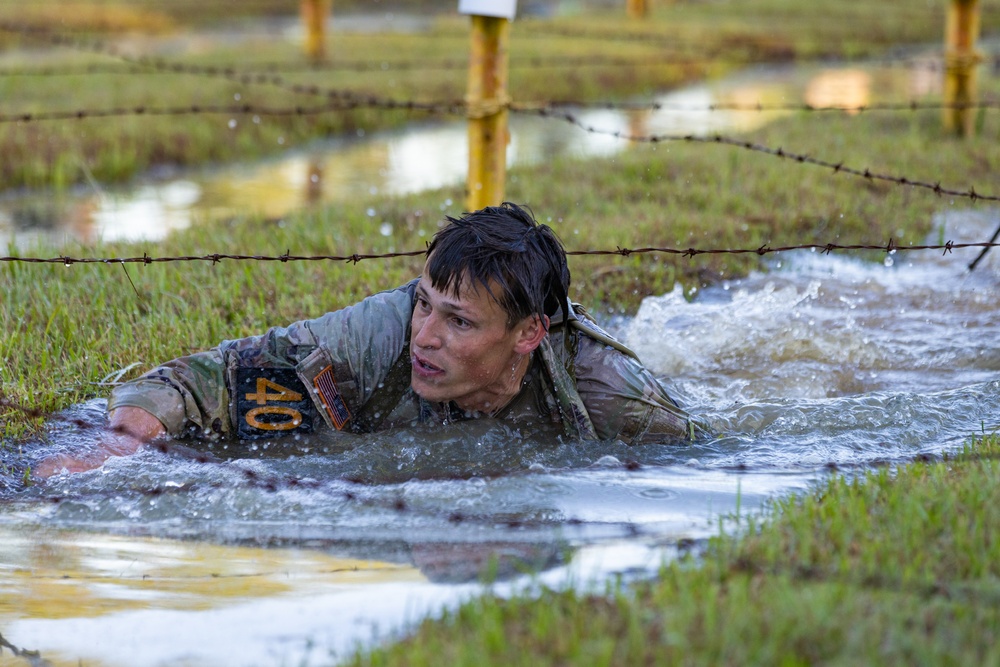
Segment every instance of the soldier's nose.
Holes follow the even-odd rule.
[[[434,348],[439,346],[440,342],[440,338],[436,335],[431,316],[423,319],[420,323],[415,323],[413,335],[413,341],[415,345],[421,348]]]

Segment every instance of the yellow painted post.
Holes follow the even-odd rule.
[[[332,0],[301,0],[300,13],[305,31],[305,52],[308,59],[313,62],[321,62],[325,56],[325,36],[326,20],[330,13]]]
[[[646,17],[648,10],[647,0],[627,0],[627,14],[629,18],[636,19],[640,19]]]
[[[975,104],[977,96],[977,67],[982,58],[981,54],[975,49],[980,29],[980,17],[978,0],[950,0],[946,28],[944,101],[946,106],[943,119],[945,130],[961,136],[972,135],[974,124],[974,114],[972,109],[965,105]]]
[[[467,210],[473,211],[502,202],[504,197],[506,164],[506,151],[509,140],[508,117],[508,53],[510,22],[507,18],[477,15],[473,14],[469,75],[466,101],[468,117],[469,163],[467,186]]]

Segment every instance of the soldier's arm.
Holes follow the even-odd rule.
[[[404,341],[412,306],[412,297],[407,289],[399,288],[374,295],[357,304],[284,327],[273,328],[263,335],[227,341],[210,350],[173,360],[114,390],[108,404],[109,411],[129,407],[140,408],[155,416],[171,436],[219,437],[237,435],[240,424],[240,400],[253,393],[254,389],[236,390],[243,369],[277,369],[298,375],[301,386],[293,387],[264,374],[264,389],[257,384],[256,393],[268,400],[271,393],[293,393],[311,404],[318,396],[305,388],[313,386],[309,372],[320,372],[322,364],[332,364],[337,385],[346,398],[350,395],[358,397],[349,405],[351,410],[368,399],[395,360]]]
[[[112,412],[110,418],[110,430],[102,436],[94,450],[78,454],[60,454],[43,460],[32,472],[37,478],[45,479],[64,471],[72,473],[81,472],[99,467],[109,458],[119,456],[127,456],[134,453],[145,444],[166,433],[164,426],[156,417],[141,408],[123,407]]]
[[[630,444],[683,442],[692,440],[703,435],[701,427],[681,408],[676,404],[656,378],[638,361],[600,342],[581,336],[579,353],[576,358],[577,387],[600,438],[609,440],[618,439]]]

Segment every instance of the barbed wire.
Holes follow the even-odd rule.
[[[570,113],[555,113],[548,109],[515,109],[511,110],[537,114],[544,117],[559,118],[590,133],[611,136],[620,139],[640,143],[652,143],[679,142],[726,145],[791,161],[801,164],[810,164],[831,170],[835,173],[841,173],[864,178],[870,181],[880,181],[905,186],[930,190],[940,197],[945,195],[969,199],[973,201],[1000,201],[1000,196],[978,193],[972,185],[967,191],[943,187],[940,182],[928,182],[902,176],[874,172],[869,168],[862,169],[848,166],[841,162],[835,162],[785,150],[781,147],[775,148],[745,140],[718,134],[704,135],[684,134],[634,135],[617,130],[605,130],[589,124]]]
[[[184,107],[147,107],[121,108],[11,114],[0,114],[0,124],[14,122],[22,123],[43,121],[113,117],[118,116],[170,116],[194,114],[228,114],[282,116],[305,116],[361,108],[381,108],[455,115],[466,113],[467,105],[464,101],[437,102],[398,101],[374,97],[339,100],[321,106],[280,108],[247,104],[227,105],[195,105]],[[511,104],[507,107],[513,112],[560,119],[590,133],[612,136],[619,139],[640,143],[680,142],[724,145],[829,169],[835,172],[905,186],[927,189],[940,196],[946,195],[978,201],[1000,201],[1000,196],[980,193],[972,186],[965,190],[943,187],[940,182],[928,182],[904,176],[896,176],[848,166],[841,162],[835,162],[719,134],[706,135],[684,134],[634,135],[618,130],[601,129],[587,123],[572,113],[557,111],[553,108]]]
[[[31,29],[30,33],[39,35],[54,43],[92,51],[97,51],[119,59],[129,67],[129,71],[140,73],[146,68],[159,72],[188,74],[223,78],[246,85],[265,84],[285,89],[298,94],[321,96],[331,99],[356,100],[368,107],[401,108],[413,108],[417,104],[420,108],[452,112],[461,104],[457,101],[439,102],[402,102],[349,90],[324,87],[290,82],[272,72],[243,71],[231,65],[196,65],[147,56],[135,57],[126,56],[113,47],[99,43],[83,42],[41,29]],[[714,111],[726,110],[743,111],[835,111],[853,113],[868,111],[914,111],[932,109],[955,109],[960,110],[1000,108],[1000,102],[919,103],[915,101],[848,106],[844,105],[776,104],[718,104],[701,107],[673,107],[660,103],[610,102],[595,102],[583,100],[563,100],[559,101],[526,103],[512,106],[514,110],[564,107],[666,111],[688,112],[701,110]],[[383,69],[389,66],[387,62],[377,63],[356,61],[348,66],[367,69]],[[301,71],[325,69],[336,65],[299,63]],[[468,67],[467,61],[447,61],[446,67]],[[546,61],[542,58],[530,58],[530,66],[537,66]],[[575,66],[584,61],[578,58],[570,58],[565,63]],[[0,29],[12,30],[11,25],[0,21]],[[95,115],[79,109],[75,116]],[[55,119],[67,118],[65,111]],[[181,111],[175,110],[169,113],[176,116]],[[115,115],[109,112],[96,112],[105,115]],[[617,62],[636,62],[633,60],[621,60]]]
[[[386,110],[405,110],[457,115],[463,114],[466,106],[463,101],[435,102],[400,101],[373,97],[332,101],[326,104],[313,106],[275,107],[242,103],[223,105],[194,104],[187,106],[155,106],[139,105],[132,107],[117,107],[102,109],[86,109],[40,112],[5,113],[0,115],[0,123],[26,123],[65,120],[78,120],[133,116],[171,116],[217,114],[273,116],[305,116],[363,108],[380,108]]]
[[[223,114],[274,116],[305,116],[363,108],[420,111],[441,115],[467,115],[468,105],[464,100],[425,101],[399,100],[374,96],[331,99],[327,104],[308,106],[278,107],[245,103],[218,105],[194,104],[183,106],[158,106],[142,105],[94,109],[0,113],[0,123],[22,123],[134,116],[167,116]],[[512,112],[562,119],[593,133],[616,133],[588,126],[566,109],[692,113],[729,111],[753,113],[776,112],[828,113],[907,112],[946,110],[1000,110],[1000,100],[987,100],[973,103],[911,102],[878,103],[858,105],[766,104],[721,103],[702,105],[671,104],[662,102],[589,102],[581,99],[547,102],[510,103],[505,107]],[[641,142],[668,141],[672,135],[647,136],[620,135],[620,138]],[[316,95],[324,92],[316,86],[294,85],[294,92]],[[329,91],[331,97],[342,94]]]
[[[210,66],[189,64],[146,57],[136,57],[135,62],[109,63],[95,63],[75,65],[0,68],[0,77],[50,77],[107,74],[149,74],[151,68],[154,73],[173,74],[204,74],[207,68],[253,77],[277,73],[292,74],[341,71],[367,73],[378,72],[466,70],[469,66],[468,59],[412,60],[348,60],[332,59],[321,62],[297,61],[277,61],[236,64],[232,63],[219,63]],[[557,56],[511,57],[509,63],[512,68],[645,67],[682,66],[725,64],[746,65],[788,61],[821,63],[830,66],[858,63],[880,68],[894,67],[944,72],[946,65],[942,56],[907,56],[874,58],[859,56],[806,56],[796,55],[792,58],[754,60],[738,59],[709,59],[688,57],[640,56]],[[984,56],[983,61],[993,67],[1000,67],[1000,55]],[[109,51],[104,55],[121,56]],[[97,46],[90,51],[97,53]]]
[[[246,85],[257,84],[265,84],[302,94],[322,95],[330,99],[349,99],[356,95],[353,91],[310,85],[294,84],[275,74],[242,72],[232,67],[213,65],[201,65],[169,61],[165,59],[146,56],[135,57],[124,54],[116,47],[100,42],[94,42],[67,36],[41,28],[13,25],[8,22],[0,21],[0,30],[11,32],[22,32],[35,38],[44,40],[56,46],[61,46],[112,57],[127,65],[165,73],[185,74],[219,78]]]
[[[746,248],[694,248],[653,247],[577,250],[567,250],[566,255],[573,256],[615,255],[625,257],[636,254],[665,254],[691,258],[702,255],[733,254],[754,254],[759,256],[790,251],[805,250],[830,254],[836,251],[879,251],[892,254],[898,251],[915,251],[938,250],[945,256],[956,250],[971,248],[987,249],[1000,246],[997,241],[956,243],[951,241],[941,244],[915,245],[900,245],[890,238],[886,244],[859,244],[815,243],[781,246],[764,245]],[[292,255],[289,250],[280,255],[214,253],[202,255],[170,256],[155,257],[145,253],[140,257],[72,257],[68,256],[40,257],[0,256],[0,262],[19,263],[62,264],[66,266],[77,264],[140,264],[144,265],[175,262],[207,262],[217,264],[225,260],[271,262],[324,261],[356,263],[366,260],[423,256],[427,250],[380,253],[357,253],[349,255]]]
[[[427,69],[454,70],[468,68],[468,59],[449,59],[433,61],[347,61],[258,63],[252,65],[253,71],[242,70],[234,64],[198,65],[147,56],[128,56],[115,47],[106,43],[82,39],[40,27],[0,21],[0,30],[44,40],[56,46],[62,46],[117,58],[131,67],[124,73],[141,73],[144,67],[162,73],[220,76],[246,83],[268,83],[272,85],[291,85],[279,79],[263,77],[277,72],[294,73],[341,70],[362,72]],[[703,47],[697,57],[657,54],[653,57],[562,56],[511,58],[510,64],[514,67],[649,66],[678,65],[745,64],[792,61],[824,61],[832,63],[864,62],[870,64],[903,64],[907,66],[945,70],[944,55],[935,58],[908,56],[885,56],[878,58],[832,54],[799,54],[792,52],[771,53],[756,59],[706,58]],[[111,71],[107,64],[82,66],[67,69],[51,68],[0,70],[0,75],[49,75],[79,73],[106,73]],[[995,67],[1000,66],[1000,56],[990,57]]]

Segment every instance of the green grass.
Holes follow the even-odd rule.
[[[764,517],[743,517],[741,537],[722,536],[712,541],[703,558],[687,558],[664,566],[655,580],[628,587],[611,584],[603,595],[547,590],[536,596],[501,599],[488,595],[469,602],[437,621],[425,621],[410,639],[354,657],[353,665],[762,665],[986,665],[1000,660],[1000,498],[1000,440],[994,435],[975,439],[960,455],[935,463],[917,463],[895,470],[879,469],[852,480],[837,476],[813,493],[777,502]]]

